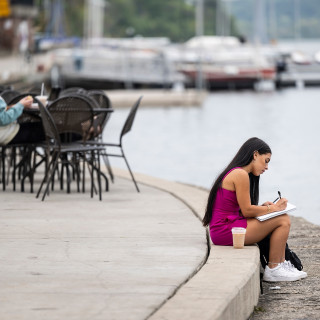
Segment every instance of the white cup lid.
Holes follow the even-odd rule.
[[[232,228],[232,233],[239,234],[244,234],[246,233],[246,229],[241,227],[236,227]]]

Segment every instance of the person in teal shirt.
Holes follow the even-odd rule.
[[[5,101],[0,97],[0,126],[5,126],[15,121],[22,114],[24,107],[31,107],[33,99],[28,97],[26,97],[21,100],[16,104],[10,107],[8,107]]]
[[[42,125],[41,123],[27,123],[19,125],[16,120],[19,118],[25,108],[32,108],[33,98],[30,96],[22,98],[17,104],[11,106],[7,106],[6,102],[0,97],[0,145],[12,144],[13,143],[18,143],[35,142],[44,140],[44,135]]]

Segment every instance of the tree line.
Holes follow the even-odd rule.
[[[168,37],[174,42],[184,42],[195,35],[195,20],[196,0],[105,0],[104,19],[104,37],[130,37],[140,35],[146,37]],[[316,38],[320,36],[320,0],[264,0],[264,25],[268,40],[299,37],[304,38]],[[220,34],[242,36],[253,40],[255,30],[256,0],[225,1],[221,0],[204,0],[204,35],[211,35]],[[86,9],[85,0],[61,0],[64,16],[63,22],[66,36],[83,36],[83,26]],[[39,8],[39,15],[35,22],[38,31],[44,32],[50,12],[45,12],[49,2],[57,0],[33,0]]]
[[[195,0],[109,0],[105,1],[104,18],[104,37],[130,37],[139,35],[146,37],[167,37],[174,42],[182,42],[187,40],[195,35]],[[83,36],[83,24],[85,20],[86,0],[66,0],[61,2],[64,10],[63,14],[64,28],[67,36]],[[204,17],[204,34],[211,35],[216,34],[216,10],[217,0],[204,0],[205,4]],[[44,11],[48,8],[48,2],[56,0],[35,0],[35,4],[39,7],[39,15],[35,21],[38,32],[45,32],[48,19],[49,13]],[[232,23],[232,34],[236,35],[237,31],[235,23]]]

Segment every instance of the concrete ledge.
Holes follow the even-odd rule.
[[[155,313],[150,319],[154,320],[163,319],[182,319],[186,320],[197,319],[247,319],[253,311],[254,306],[258,304],[259,290],[259,255],[255,246],[247,247],[243,250],[236,250],[230,247],[213,246],[208,260],[199,272],[187,283],[182,287],[172,299],[168,300],[166,304]]]
[[[260,265],[259,256],[259,251],[257,246],[247,246],[242,250],[236,250],[231,247],[216,246],[212,245],[208,259],[199,271],[156,311],[148,318],[153,320],[168,319],[182,319],[186,320],[190,319],[248,319],[254,308],[258,302],[260,290],[259,279],[259,269]],[[179,183],[164,180],[136,173],[135,176],[138,182],[152,186],[168,192],[182,201],[191,208],[195,215],[201,220],[207,200],[208,192],[203,189]],[[128,173],[124,170],[116,169],[116,175],[130,179]]]
[[[208,92],[204,91],[200,91],[193,89],[188,89],[181,91],[168,90],[164,89],[144,89],[142,90],[110,90],[106,91],[107,94],[112,102],[112,106],[115,108],[127,107],[131,107],[136,100],[142,95],[143,97],[143,102],[141,106],[155,107],[180,106],[200,106],[206,98],[208,96]]]

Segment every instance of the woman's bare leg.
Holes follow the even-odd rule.
[[[289,235],[290,227],[290,220],[289,215],[285,214],[262,222],[261,222],[254,218],[247,220],[247,228],[245,240],[245,244],[248,245],[258,242],[265,238],[267,235],[271,234],[270,240],[269,265],[270,268],[276,267],[277,264],[283,262],[285,258],[285,248],[287,240]]]

